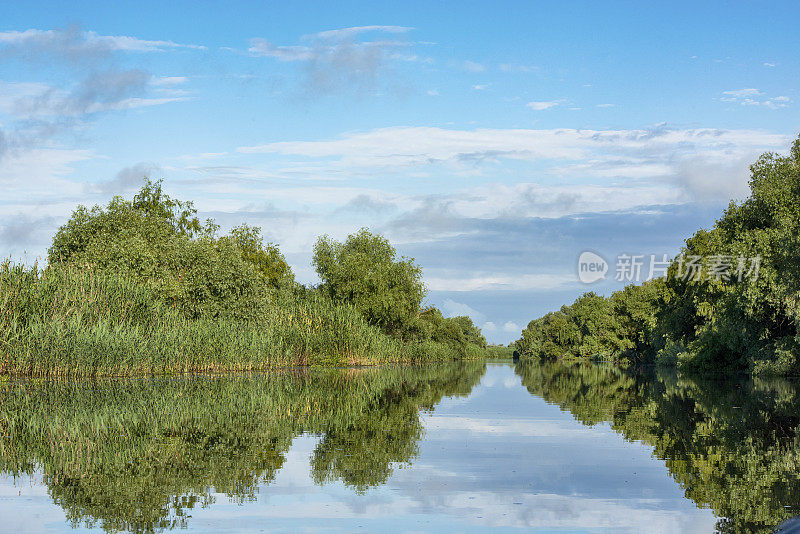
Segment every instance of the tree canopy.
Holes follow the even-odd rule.
[[[115,196],[105,208],[79,206],[67,223],[58,230],[48,254],[49,264],[64,262],[84,264],[129,275],[153,287],[169,302],[181,307],[189,316],[212,315],[231,315],[237,317],[250,317],[264,306],[269,291],[292,284],[294,275],[276,245],[262,243],[259,228],[242,225],[233,229],[228,236],[217,237],[218,226],[211,220],[201,223],[192,202],[173,199],[163,192],[161,182],[145,179],[144,186],[131,201]]]
[[[78,207],[54,237],[46,268],[0,263],[0,374],[38,375],[127,375],[177,371],[272,368],[277,365],[343,365],[388,362],[442,361],[485,357],[486,340],[468,317],[446,318],[433,307],[422,309],[424,293],[420,268],[412,259],[399,258],[387,240],[364,229],[340,244],[323,237],[315,247],[314,262],[324,282],[318,287],[299,285],[276,245],[262,242],[261,229],[243,223],[220,237],[220,227],[210,220],[201,223],[192,202],[175,200],[164,193],[161,182],[146,180],[142,189],[130,200],[115,196],[106,207]]]
[[[569,306],[531,322],[516,345],[522,353],[548,358],[589,357],[626,361],[654,361],[709,373],[748,372],[786,375],[800,373],[800,339],[797,327],[800,316],[800,155],[800,141],[798,137],[787,156],[765,153],[751,167],[750,196],[741,203],[732,202],[712,228],[699,230],[688,239],[678,259],[672,263],[664,280],[654,280],[638,286],[629,286],[607,298],[588,293]],[[683,258],[699,258],[700,276],[686,276],[681,271]],[[722,261],[729,267],[723,275],[714,270]]]
[[[334,300],[352,303],[360,310],[369,322],[392,334],[401,334],[409,330],[420,310],[425,294],[421,269],[412,258],[396,258],[396,252],[387,239],[363,228],[356,233],[351,235],[341,244],[326,236],[320,237],[314,248],[313,264],[322,281],[322,287]]]

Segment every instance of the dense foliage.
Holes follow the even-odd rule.
[[[322,281],[320,288],[336,302],[346,303],[356,307],[370,324],[380,327],[386,334],[407,340],[430,341],[448,346],[462,354],[475,356],[487,346],[486,340],[470,318],[466,316],[447,318],[434,306],[420,310],[425,294],[421,269],[412,258],[397,258],[395,250],[385,238],[362,229],[341,243],[335,241],[326,236],[319,239],[314,248],[313,263]]]
[[[750,196],[742,203],[732,202],[711,230],[700,230],[687,240],[679,260],[673,262],[665,278],[626,288],[606,298],[589,292],[569,306],[531,322],[523,332],[516,348],[525,355],[547,358],[575,357],[609,359],[624,363],[648,361],[709,373],[750,372],[756,374],[800,374],[800,340],[797,327],[800,315],[800,143],[799,138],[794,143],[788,156],[766,153],[751,167]],[[685,259],[699,257],[700,274],[687,272]],[[719,275],[721,262],[727,263],[729,268]]]
[[[412,259],[402,258],[397,260],[395,250],[384,237],[373,234],[362,228],[358,233],[349,236],[344,243],[339,243],[325,236],[319,239],[314,248],[313,263],[322,281],[322,288],[327,291],[334,300],[354,303],[371,324],[375,324],[388,333],[398,333],[407,331],[420,309],[425,292],[421,269]]]
[[[259,235],[260,230],[244,225],[234,229],[229,236],[215,237],[217,227],[211,220],[201,226],[192,203],[175,200],[163,193],[161,183],[148,181],[131,202],[116,196],[105,209],[96,206],[91,209],[80,206],[65,225],[58,230],[49,251],[49,264],[67,263],[89,265],[101,271],[118,273],[129,276],[150,286],[167,302],[178,307],[190,317],[211,316],[228,316],[240,319],[253,319],[266,308],[269,290],[293,283],[293,276],[283,257],[274,245],[263,245]]]
[[[500,345],[488,345],[486,350],[487,354],[487,358],[498,359],[511,359],[514,357],[515,349],[513,344],[509,344],[508,346]]]
[[[800,315],[800,174],[800,138],[794,142],[788,158],[766,153],[751,168],[750,197],[741,204],[732,203],[712,229],[699,231],[686,242],[685,254],[703,256],[707,260],[715,255],[761,259],[757,277],[722,279],[684,280],[676,276],[669,276],[664,309],[660,317],[666,327],[663,336],[665,344],[670,345],[669,353],[683,366],[706,370],[748,368],[757,373],[796,374],[800,371],[800,343],[797,328]],[[673,265],[672,275],[678,267]]]
[[[289,365],[323,364],[328,365],[368,364],[392,361],[436,361],[482,357],[487,342],[468,317],[445,319],[436,308],[421,309],[424,293],[420,268],[408,259],[395,260],[395,251],[385,238],[362,230],[340,245],[324,237],[316,247],[314,261],[324,282],[319,288],[299,286],[278,247],[262,242],[259,228],[241,225],[220,238],[213,220],[201,224],[192,203],[172,199],[162,191],[161,183],[148,181],[131,201],[116,196],[105,208],[80,206],[54,236],[46,269],[0,263],[0,373],[31,375],[108,375],[266,368]]]
[[[447,345],[466,355],[476,356],[484,353],[487,346],[486,340],[479,329],[475,326],[471,318],[467,316],[460,316],[449,318],[444,317],[439,309],[433,307],[429,307],[418,314],[413,323],[410,334],[417,339],[429,339],[435,342]]]
[[[572,304],[530,322],[515,345],[520,354],[549,359],[576,358],[615,360],[619,362],[639,361],[647,358],[655,337],[656,315],[664,289],[664,280],[656,279],[637,286],[629,286],[607,298],[591,292],[584,294]]]

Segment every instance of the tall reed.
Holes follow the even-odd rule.
[[[353,306],[337,303],[315,292],[301,297],[287,292],[273,292],[269,305],[252,319],[246,320],[218,317],[189,318],[178,308],[166,302],[145,285],[129,277],[84,265],[58,264],[44,268],[15,265],[6,262],[0,268],[0,374],[32,376],[127,376],[157,374],[255,370],[300,365],[367,365],[391,362],[443,361],[464,358],[464,354],[445,344],[432,342],[405,342],[388,336],[366,321]]]

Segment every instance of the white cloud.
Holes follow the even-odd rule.
[[[305,46],[277,46],[262,38],[252,38],[250,42],[249,52],[254,55],[272,57],[284,61],[302,61],[311,59],[313,56],[312,48]]]
[[[486,317],[484,314],[463,303],[457,302],[449,298],[444,301],[440,307],[445,316],[449,317],[464,316],[470,317],[474,323],[479,324],[485,321]]]
[[[361,26],[330,30],[320,32],[303,37],[309,39],[325,39],[338,40],[350,38],[362,33],[373,32],[396,33],[394,34],[405,33],[415,29],[411,27],[386,25],[371,25],[367,26]]]
[[[534,274],[518,276],[492,273],[484,276],[476,276],[464,278],[433,278],[425,277],[424,281],[428,289],[435,291],[449,291],[458,292],[492,290],[517,290],[540,289],[551,289],[570,284],[575,284],[576,277],[571,274],[567,275],[557,274]]]
[[[24,205],[54,201],[65,201],[70,198],[80,198],[83,194],[83,186],[65,178],[72,173],[74,164],[96,157],[91,151],[44,148],[26,150],[11,150],[5,157],[0,168],[0,187],[4,192],[0,201],[0,209],[13,204],[16,209]],[[49,215],[63,215],[67,213],[68,207],[63,210],[52,209]]]
[[[47,93],[53,91],[57,91],[57,89],[46,84],[37,82],[9,82],[0,80],[0,113],[11,115],[15,115],[20,114],[19,103],[26,100],[40,98]],[[23,115],[29,116],[28,112]]]
[[[610,157],[601,157],[582,162],[552,169],[552,172],[567,175],[581,175],[605,178],[631,178],[640,179],[664,177],[668,176],[674,172],[674,167],[667,161],[655,161],[650,158],[644,158],[630,157],[622,159]]]
[[[432,89],[434,90],[428,90],[427,93],[428,96],[440,96],[440,94],[438,90]]]
[[[532,183],[513,184],[515,185],[493,184],[469,188],[446,195],[438,195],[434,197],[395,199],[395,204],[403,206],[404,212],[381,229],[395,242],[428,242],[461,235],[469,235],[479,221],[490,221],[502,217],[517,219],[531,218],[550,219],[594,213],[619,211],[634,212],[642,206],[677,204],[685,202],[688,198],[681,188],[664,184],[645,184],[620,187],[589,184],[575,185],[544,185]]]
[[[740,200],[747,196],[749,189],[748,181],[749,177],[749,166],[758,155],[758,151],[725,154],[721,153],[706,153],[684,158],[678,165],[679,179],[684,188],[697,198],[734,198]]]
[[[193,161],[194,160],[200,160],[217,159],[229,154],[226,152],[204,152],[206,153],[187,154],[176,157],[176,159],[181,160]]]
[[[772,68],[776,66],[776,64],[774,63],[769,62],[765,62],[764,61],[763,66],[770,68]]]
[[[477,85],[473,85],[473,89],[476,90],[480,91],[484,90],[488,88],[490,84],[475,84]]]
[[[788,106],[792,101],[789,97],[785,96],[778,96],[762,102],[763,105],[772,109],[776,109]]]
[[[606,108],[615,107],[615,104],[607,103],[602,103],[604,104],[599,104],[595,107],[602,108]]]
[[[389,55],[388,56],[389,59],[398,60],[411,63],[416,62],[427,64],[431,64],[436,63],[434,59],[430,57],[426,57],[420,56],[416,54],[410,54],[398,53],[396,52]]]
[[[506,332],[512,333],[516,333],[521,331],[521,327],[515,323],[510,321],[507,321],[503,326],[503,330]]]
[[[598,192],[580,188],[591,180],[607,180],[610,188],[595,197],[600,201],[618,205],[614,198],[627,199],[625,188],[609,183],[616,179],[634,179],[650,185],[648,191],[631,189],[631,193],[648,199],[660,194],[663,202],[687,201],[675,187],[684,188],[687,193],[703,193],[717,199],[725,199],[746,185],[747,161],[767,150],[784,150],[790,141],[790,137],[755,130],[675,129],[663,125],[643,130],[500,129],[453,130],[429,127],[397,127],[347,134],[335,139],[316,141],[288,141],[238,148],[239,153],[276,154],[318,159],[322,167],[314,170],[320,174],[374,175],[375,169],[403,171],[408,178],[409,167],[424,176],[427,168],[437,167],[437,174],[447,170],[469,176],[498,171],[505,160],[529,162],[538,180],[568,179],[584,183],[565,184],[567,191],[550,190],[557,195],[573,195],[582,191],[594,194]],[[696,187],[704,178],[692,169],[707,169],[705,162],[723,162],[722,170],[728,174],[727,182],[714,180],[715,186],[722,186],[716,193],[710,188]]]
[[[204,50],[204,46],[189,44],[183,44],[167,40],[144,40],[129,36],[119,36],[101,35],[92,31],[82,32],[75,27],[64,30],[48,30],[30,29],[22,31],[10,31],[0,32],[0,45],[27,47],[33,47],[41,49],[63,47],[62,52],[74,54],[81,51],[94,52],[105,50],[110,51],[143,52],[160,52],[172,49],[182,48]]]
[[[467,60],[466,59],[463,63],[463,68],[469,72],[478,73],[483,72],[487,69],[483,64]]]
[[[726,91],[723,92],[723,95],[727,95],[736,99],[757,96],[762,94],[758,89],[752,88],[747,88],[743,89]]]
[[[206,50],[206,46],[191,44],[182,44],[167,40],[144,40],[128,36],[103,36],[91,31],[86,33],[88,42],[96,42],[108,44],[112,48],[116,50],[134,52],[159,52],[171,49],[178,49],[182,48],[200,50]]]
[[[326,31],[304,36],[303,41],[308,44],[288,45],[276,45],[264,38],[254,38],[250,40],[249,53],[254,56],[269,57],[286,62],[300,62],[304,65],[305,86],[308,91],[314,93],[361,90],[377,85],[379,75],[390,61],[422,61],[427,62],[430,58],[420,58],[413,54],[398,54],[397,49],[414,45],[410,42],[399,40],[383,40],[361,41],[355,39],[363,33],[378,33],[401,34],[413,29],[400,26],[380,26],[376,25],[346,28]]]
[[[184,76],[166,76],[162,77],[155,77],[151,80],[150,84],[157,86],[173,86],[182,84],[187,82],[188,78]]]
[[[0,32],[0,58],[19,58],[30,64],[41,63],[50,68],[63,70],[58,86],[51,86],[37,82],[0,82],[0,111],[11,118],[0,133],[0,158],[11,149],[18,152],[43,147],[61,140],[63,135],[84,129],[95,113],[117,110],[125,110],[186,100],[185,92],[173,88],[186,79],[182,77],[155,78],[147,71],[124,64],[116,52],[155,52],[178,48],[203,48],[195,45],[185,45],[169,41],[149,41],[126,36],[106,36],[73,26],[60,30],[30,30]],[[157,98],[151,98],[151,93],[159,93]]]
[[[311,157],[324,157],[339,156],[352,162],[359,162],[366,165],[407,164],[455,159],[465,156],[483,154],[494,151],[501,151],[511,157],[521,156],[525,157],[579,157],[583,151],[570,145],[566,138],[581,134],[564,130],[562,138],[553,131],[486,129],[470,130],[452,130],[428,127],[389,127],[362,133],[348,134],[338,139],[329,141],[283,142],[239,148],[241,153],[276,153],[301,155]]]
[[[743,106],[763,106],[772,109],[777,109],[786,107],[792,102],[790,98],[786,96],[779,96],[768,98],[765,97],[764,93],[754,88],[747,88],[738,90],[724,91],[720,100],[724,102],[733,103],[737,103]]]
[[[564,101],[560,100],[553,101],[536,101],[528,102],[525,106],[537,111],[546,110],[560,105]]]
[[[190,97],[172,97],[150,98],[144,98],[134,97],[107,104],[97,103],[90,106],[86,109],[86,113],[95,113],[105,111],[113,111],[126,110],[138,108],[155,106],[170,103],[187,101],[193,99]]]
[[[129,95],[146,92],[148,84],[158,86],[173,86],[179,82],[174,81],[163,83],[163,79],[152,81],[149,74],[143,71],[130,71],[110,72],[94,75],[68,90],[39,83],[10,83],[0,81],[0,112],[22,119],[64,117],[80,118],[85,115],[114,110],[124,110],[183,101],[191,99],[182,93],[176,93],[171,90],[160,91],[164,96],[153,98]]]

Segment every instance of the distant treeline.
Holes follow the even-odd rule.
[[[509,344],[509,346],[499,345],[495,345],[493,344],[488,346],[486,350],[487,358],[496,359],[509,359],[513,358],[514,349],[513,344]]]
[[[800,340],[797,329],[800,299],[800,142],[800,138],[793,143],[789,157],[766,153],[751,167],[750,196],[741,203],[732,202],[711,230],[700,230],[687,240],[679,261],[673,261],[664,277],[617,291],[607,298],[591,293],[584,294],[572,304],[528,323],[516,345],[522,356],[550,359],[575,358],[613,360],[621,364],[653,362],[706,373],[800,374]]]
[[[257,369],[291,365],[339,365],[452,360],[485,357],[486,340],[469,317],[445,318],[437,308],[423,305],[425,294],[421,269],[411,258],[399,257],[386,239],[363,229],[340,243],[323,236],[315,245],[313,263],[323,283],[314,288],[299,284],[277,246],[263,243],[259,228],[242,225],[219,237],[219,227],[211,220],[201,223],[192,204],[168,197],[159,182],[147,181],[132,201],[116,196],[106,207],[78,208],[67,223],[59,229],[48,252],[47,266],[30,268],[7,261],[0,265],[0,374],[31,375],[115,375]]]

